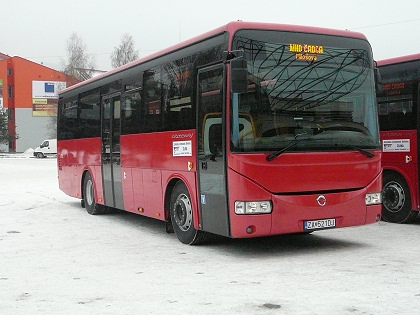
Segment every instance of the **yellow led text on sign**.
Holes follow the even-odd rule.
[[[289,51],[296,54],[296,59],[300,60],[313,61],[317,61],[318,57],[319,54],[323,54],[324,52],[324,47],[322,46],[303,44],[305,45],[297,44],[290,44],[289,47]]]

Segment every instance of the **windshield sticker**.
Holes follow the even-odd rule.
[[[324,54],[324,47],[322,46],[303,44],[304,45],[298,44],[290,44],[289,47],[289,51],[296,54],[296,59],[300,60],[313,61],[317,61],[318,59],[318,55],[320,54]]]
[[[173,156],[192,156],[192,141],[174,141],[173,144]]]
[[[410,139],[399,139],[397,140],[383,140],[383,152],[410,152]]]

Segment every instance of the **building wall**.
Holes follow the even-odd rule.
[[[8,106],[4,103],[7,101],[7,63],[3,60],[6,59],[1,57],[3,56],[0,52],[0,109],[2,109]],[[0,152],[5,152],[9,151],[9,145],[7,144],[0,143]]]
[[[0,62],[0,109],[2,109],[4,105],[4,98],[6,98],[7,88],[7,82],[6,78],[7,74],[7,68],[4,66],[7,64]]]
[[[16,152],[23,152],[30,148],[34,149],[41,144],[43,140],[52,138],[56,138],[51,136],[51,130],[49,130],[50,121],[56,117],[33,117],[32,113],[32,109],[22,109],[18,108],[15,112],[17,124],[16,125],[16,130],[19,137],[16,147]],[[32,128],[26,128],[29,124]]]
[[[7,61],[2,59],[0,59],[0,82],[1,86],[0,93],[0,97],[1,101],[0,106],[5,106],[5,102],[7,101]]]
[[[9,151],[23,152],[29,148],[34,148],[40,144],[44,139],[51,138],[51,130],[48,130],[51,121],[56,114],[56,107],[57,99],[51,91],[55,92],[63,87],[63,83],[68,87],[78,82],[74,78],[70,77],[63,73],[19,57],[12,57],[0,61],[0,80],[3,80],[3,106],[8,109],[12,114],[12,119],[9,123],[9,130],[15,129],[19,138],[9,146]],[[8,95],[9,86],[13,86],[13,93],[12,98]]]

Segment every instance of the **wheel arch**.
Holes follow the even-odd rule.
[[[172,192],[175,186],[181,179],[179,178],[172,178],[168,183],[166,187],[164,199],[164,211],[165,221],[170,221],[170,201]]]
[[[100,204],[104,203],[100,201],[102,201],[103,200],[100,195],[99,191],[100,187],[98,187],[97,178],[95,170],[89,167],[87,167],[83,169],[80,180],[80,184],[79,188],[81,192],[81,195],[80,193],[82,200],[84,197],[84,181],[87,174],[89,173],[91,177],[94,184],[95,198],[96,202]]]
[[[175,176],[175,175],[169,179],[165,189],[164,202],[164,209],[165,221],[170,222],[170,208],[171,196],[175,186],[178,182],[182,182],[186,187],[190,195],[191,201],[193,205],[194,219],[194,227],[196,230],[200,230],[200,215],[198,207],[198,203],[196,199],[195,190],[190,185],[188,180],[182,176]]]
[[[85,178],[88,173],[90,173],[91,176],[93,181],[94,181],[94,177],[92,176],[92,172],[87,169],[85,169],[82,174],[80,184],[81,197],[83,201],[85,193],[84,190],[84,184]]]

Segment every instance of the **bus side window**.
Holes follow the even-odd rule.
[[[222,118],[223,94],[223,68],[220,67],[199,73],[198,90],[199,88],[198,95],[199,96],[197,109],[198,113],[199,139],[200,143],[199,147],[199,151],[203,152],[205,156],[212,156],[212,158],[223,155]],[[217,136],[220,138],[216,140]]]
[[[58,139],[63,140],[73,139],[78,138],[78,133],[77,133],[79,125],[78,124],[77,114],[78,112],[78,103],[77,99],[73,100],[70,100],[65,103],[61,103],[59,108],[57,121],[59,126],[59,130],[57,135]]]
[[[222,153],[222,140],[221,142],[222,136],[221,137],[222,129],[222,121],[220,115],[208,114],[210,115],[206,115],[203,129],[203,141],[204,153],[207,157],[209,155],[216,156],[220,156]]]
[[[212,124],[209,129],[209,139],[208,137],[209,144],[209,148],[212,156],[221,156],[222,150],[222,143],[221,138],[222,140],[222,124],[220,123],[218,124]]]
[[[391,130],[389,121],[388,116],[389,115],[381,115],[380,113],[379,118],[379,120],[380,130],[387,131],[387,130]]]
[[[142,124],[140,124],[140,112],[141,108],[142,92],[141,88],[137,88],[137,89],[125,92],[124,96],[123,94],[121,113],[121,128],[122,134],[129,134],[138,133],[142,132]]]
[[[242,145],[245,150],[250,149],[254,146],[255,142],[255,130],[252,116],[247,114],[244,114],[239,116],[239,138]]]
[[[100,94],[99,89],[95,91],[91,91],[84,94],[80,97],[79,104],[79,113],[78,128],[80,137],[84,138],[95,137],[100,135]]]
[[[179,115],[179,123],[180,129],[189,129],[194,128],[195,125],[193,112],[192,108],[181,108]]]
[[[143,76],[144,92],[144,99],[143,108],[145,116],[142,118],[143,132],[155,132],[162,131],[162,98],[161,100],[162,93],[161,70],[160,66],[152,69],[150,69],[144,72]]]

